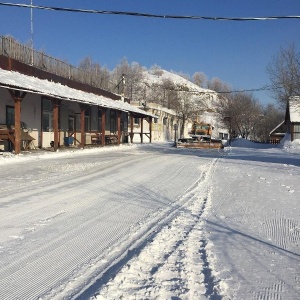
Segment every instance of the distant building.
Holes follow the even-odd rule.
[[[287,132],[290,133],[291,137],[291,141],[298,139],[300,139],[300,96],[293,96],[295,97],[290,97],[289,101],[287,103],[285,118],[285,123],[287,127]]]
[[[179,129],[181,125],[181,121],[177,117],[175,110],[168,109],[156,103],[148,103],[142,105],[138,102],[132,101],[131,104],[136,106],[142,110],[142,109],[151,114],[156,116],[156,117],[151,124],[151,128],[149,128],[149,123],[147,118],[143,118],[143,124],[141,124],[141,119],[139,118],[134,119],[134,125],[133,123],[134,133],[133,142],[138,141],[140,133],[142,128],[145,133],[144,135],[143,142],[149,142],[150,140],[148,134],[146,134],[147,130],[152,132],[152,141],[171,141],[175,139],[175,135],[178,134],[177,130],[175,126],[174,128],[175,123]]]
[[[271,131],[269,135],[269,142],[273,144],[279,144],[281,140],[285,135],[287,131],[287,127],[285,123],[285,121],[283,121],[279,124],[272,130]]]

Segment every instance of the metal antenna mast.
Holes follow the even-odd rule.
[[[32,66],[34,62],[33,47],[34,49],[33,44],[33,9],[32,4],[33,6],[32,0],[31,1],[31,16],[30,14],[31,18],[30,16],[31,22],[31,62]]]

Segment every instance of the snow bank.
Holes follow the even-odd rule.
[[[279,143],[279,147],[280,147],[287,152],[292,153],[300,153],[300,140],[298,139],[291,141],[291,137],[290,134],[286,134],[284,138],[282,139],[280,145]]]
[[[290,134],[286,134],[285,136],[278,145],[270,144],[256,143],[249,140],[243,138],[239,138],[234,140],[232,140],[231,145],[233,147],[254,148],[258,149],[271,148],[280,148],[284,151],[291,153],[300,153],[300,140],[298,139],[291,142],[291,138]]]
[[[238,139],[233,139],[231,142],[231,146],[234,147],[251,148],[261,149],[268,148],[276,146],[272,144],[256,143],[252,141],[242,138],[236,138]]]
[[[118,151],[126,149],[129,147],[136,147],[139,145],[128,144],[122,145],[111,147],[105,147],[83,148],[85,149],[79,148],[67,148],[59,149],[56,153],[51,150],[40,150],[34,151],[36,150],[25,152],[21,152],[20,154],[16,155],[10,152],[4,152],[0,153],[0,165],[4,165],[24,162],[41,159],[50,159],[55,156],[59,158],[81,155],[96,154],[94,153],[107,152]]]

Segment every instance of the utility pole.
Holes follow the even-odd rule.
[[[31,13],[30,17],[31,27],[31,65],[33,65],[34,61],[33,41],[33,9],[32,4],[33,6],[32,0],[31,1]]]
[[[120,81],[117,85],[116,87],[118,88],[118,93],[120,93],[120,84],[121,86],[121,97],[124,102],[125,94],[125,74],[122,74],[121,80]]]

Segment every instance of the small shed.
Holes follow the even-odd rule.
[[[279,124],[269,133],[270,139],[269,138],[270,143],[277,144],[279,144],[281,140],[285,135],[287,131],[287,127],[285,123],[285,121],[283,121]]]
[[[295,140],[296,139],[300,139],[300,96],[292,96],[294,97],[290,97],[289,101],[287,103],[285,118],[285,123],[287,127],[287,131],[291,134],[291,141]]]

